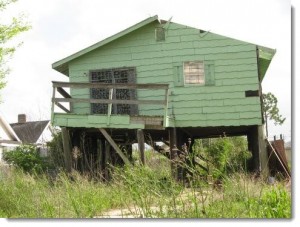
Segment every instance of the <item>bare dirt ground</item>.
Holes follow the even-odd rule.
[[[145,215],[142,208],[140,207],[134,206],[130,206],[132,207],[113,209],[109,210],[100,215],[93,218],[150,218]],[[207,196],[210,192],[206,191],[201,193],[199,192],[195,192],[190,189],[186,189],[179,195],[177,199],[183,201],[191,201],[191,198],[199,198],[197,199],[201,204],[201,200],[204,204],[206,202]],[[168,209],[168,207],[167,206],[161,207],[156,206],[152,206],[147,208],[147,211],[151,213],[151,218],[155,218],[155,213],[167,213]],[[180,209],[180,205],[176,208]],[[193,206],[192,202],[191,204],[191,208]]]
[[[135,208],[131,208],[133,209],[116,209],[110,210],[104,213],[100,216],[94,217],[95,218],[144,218],[144,216],[141,209],[140,210]]]

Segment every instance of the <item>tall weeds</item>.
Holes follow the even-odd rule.
[[[271,186],[258,179],[252,179],[248,174],[237,174],[225,177],[221,186],[217,187],[198,180],[191,181],[189,189],[171,178],[169,171],[161,171],[147,167],[137,165],[130,168],[114,168],[112,174],[112,180],[108,183],[96,181],[87,176],[83,176],[76,173],[69,175],[62,173],[57,176],[54,181],[45,175],[30,175],[18,170],[12,170],[6,174],[0,171],[0,216],[11,218],[88,218],[105,216],[106,212],[113,209],[126,210],[138,217],[161,218],[291,218],[291,193],[281,182]]]

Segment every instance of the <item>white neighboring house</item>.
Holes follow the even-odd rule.
[[[5,164],[2,158],[3,154],[3,151],[6,151],[14,149],[15,147],[20,145],[21,143],[21,141],[10,125],[7,122],[1,114],[0,112],[0,165],[3,164]]]
[[[14,131],[20,140],[23,144],[33,144],[37,145],[38,148],[39,146],[40,155],[43,157],[47,156],[47,148],[46,143],[52,140],[53,136],[52,130],[51,129],[50,120],[38,121],[29,121],[27,122],[25,114],[19,114],[18,117],[18,121],[19,122],[10,124],[11,127]]]

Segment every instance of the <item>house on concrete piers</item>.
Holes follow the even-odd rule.
[[[262,95],[261,84],[276,50],[183,25],[159,19],[156,15],[138,23],[114,35],[52,64],[53,69],[70,78],[68,82],[53,82],[52,115],[52,124],[63,128],[66,167],[70,171],[75,162],[78,169],[84,171],[85,167],[80,162],[88,163],[89,168],[104,170],[107,162],[116,163],[121,162],[130,163],[131,143],[138,142],[143,151],[144,134],[150,134],[153,141],[168,141],[172,150],[178,149],[191,138],[191,144],[196,138],[214,137],[226,134],[227,136],[244,135],[248,137],[249,147],[253,154],[250,169],[260,171],[266,164],[266,152],[263,132]]]

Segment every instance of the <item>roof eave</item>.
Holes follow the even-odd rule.
[[[1,122],[4,127],[4,131],[5,129],[6,133],[8,133],[14,141],[21,142],[21,141],[13,129],[7,122],[4,118],[4,117],[0,115],[0,124]]]
[[[60,72],[65,75],[68,76],[68,63],[73,60],[87,53],[100,47],[117,39],[144,26],[157,20],[158,20],[158,16],[156,15],[157,16],[150,17],[126,29],[118,33],[92,45],[67,57],[52,64],[52,68],[59,72]]]
[[[45,127],[38,138],[35,142],[36,143],[39,141],[46,129],[48,129],[50,127],[51,121],[49,121],[46,125]]]
[[[276,52],[276,49],[273,49],[257,45],[258,53],[258,61],[259,73],[260,81],[262,81],[263,80],[266,73],[273,58]]]

